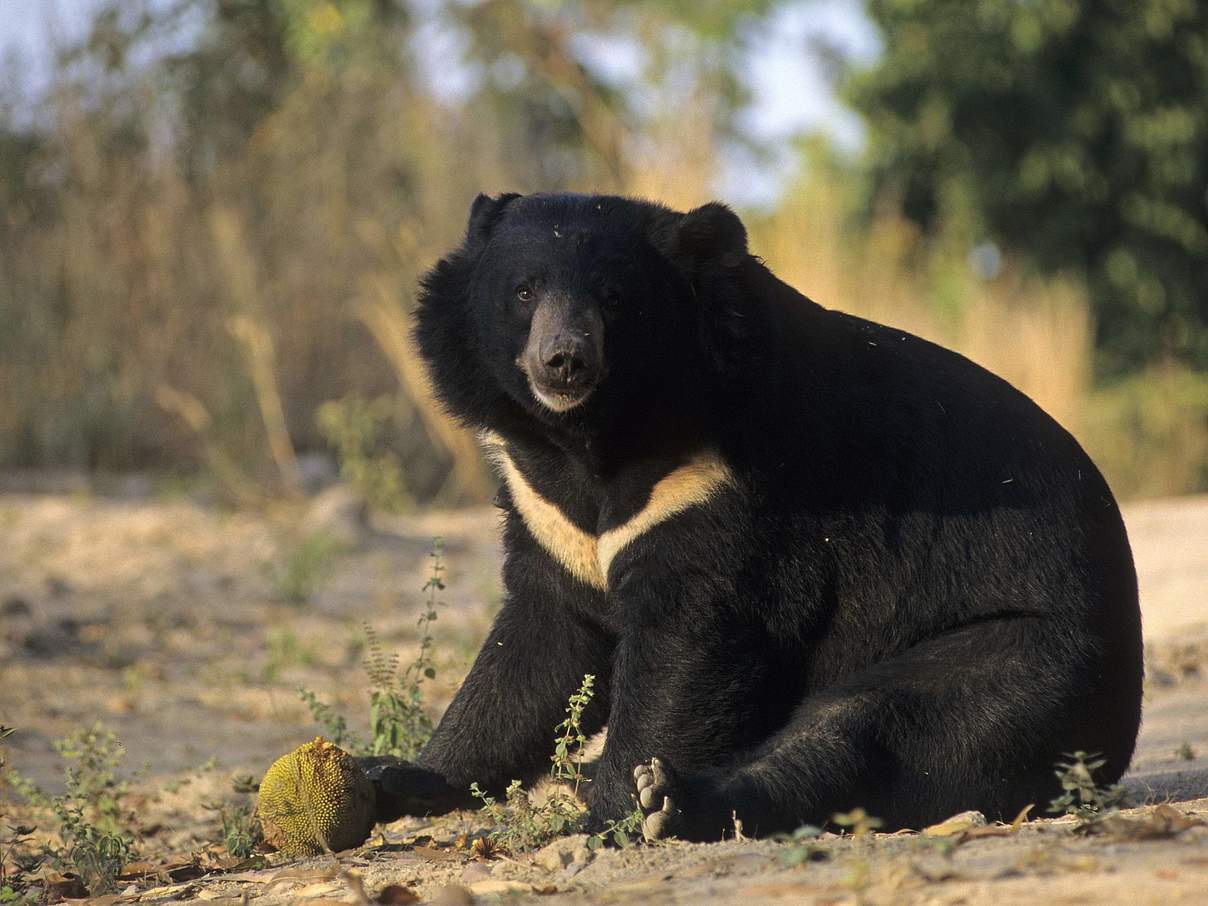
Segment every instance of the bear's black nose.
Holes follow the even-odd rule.
[[[543,364],[550,379],[562,384],[570,385],[583,373],[587,365],[583,344],[573,339],[560,339],[544,352]]]
[[[540,303],[533,313],[528,341],[523,356],[522,366],[536,390],[556,394],[578,396],[592,389],[601,376],[603,360],[603,342],[604,326],[601,315],[595,308],[583,305],[577,307],[566,297],[552,295]]]

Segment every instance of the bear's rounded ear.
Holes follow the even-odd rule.
[[[736,266],[747,254],[747,233],[739,217],[727,206],[719,202],[714,201],[694,209],[685,215],[677,230],[677,243],[679,252],[700,260],[721,259],[723,266]]]
[[[669,258],[678,263],[691,274],[697,273],[704,265],[713,264],[728,268],[738,266],[748,255],[746,230],[740,219],[730,208],[719,202],[710,202],[676,218],[669,223],[665,221],[657,225],[653,238],[656,244]]]
[[[504,193],[495,198],[479,193],[471,205],[465,241],[467,246],[471,246],[484,243],[488,240],[498,219],[509,203],[522,196],[517,193]]]

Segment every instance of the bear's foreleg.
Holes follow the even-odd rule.
[[[528,785],[549,771],[556,725],[564,718],[568,697],[579,688],[586,673],[595,675],[595,694],[583,716],[583,730],[593,734],[603,726],[608,707],[613,639],[601,627],[584,618],[582,609],[575,606],[576,585],[537,548],[510,550],[505,568],[506,600],[471,669],[429,741],[413,764],[373,762],[369,772],[378,794],[378,821],[390,821],[404,814],[433,814],[476,805],[468,790],[475,781],[489,795],[501,795],[510,781],[517,779]]]
[[[645,625],[637,623],[622,635],[615,654],[607,739],[589,794],[594,825],[600,828],[633,812],[636,806],[633,773],[635,766],[658,755],[693,772],[735,763],[736,757],[750,746],[752,738],[763,738],[771,732],[770,670],[765,640],[754,627],[724,618],[704,607],[701,614],[667,614],[667,620],[646,618]]]

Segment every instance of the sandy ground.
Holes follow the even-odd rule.
[[[184,500],[57,494],[0,494],[0,724],[18,728],[2,745],[10,765],[52,791],[62,786],[62,766],[52,742],[98,720],[115,732],[137,777],[141,856],[164,867],[204,855],[217,865],[218,818],[203,806],[229,795],[232,774],[260,775],[273,759],[317,732],[295,690],[301,684],[342,709],[362,729],[365,715],[364,624],[372,626],[384,648],[413,657],[432,536],[444,537],[448,588],[435,630],[437,678],[426,687],[434,714],[444,707],[475,653],[500,599],[495,514],[487,509],[358,523],[333,496],[324,507],[253,515],[224,513]],[[358,883],[374,898],[388,884],[404,886],[426,902],[487,902],[498,896],[552,903],[970,903],[994,896],[1007,903],[1040,896],[1057,903],[1208,903],[1208,826],[1175,827],[1153,804],[1170,801],[1178,815],[1208,818],[1208,510],[1208,497],[1138,503],[1125,509],[1141,582],[1149,670],[1144,725],[1127,786],[1147,825],[1082,836],[1071,821],[1030,821],[1013,834],[933,838],[916,834],[822,839],[815,859],[791,868],[780,864],[787,845],[771,841],[639,847],[573,860],[574,839],[540,855],[478,860],[452,844],[457,836],[481,826],[470,813],[432,824],[402,821],[339,860],[247,866],[173,882],[165,870],[129,881],[122,901],[256,898],[256,902],[361,902]],[[0,785],[0,826],[23,815],[11,792]],[[305,542],[317,526],[328,544]]]

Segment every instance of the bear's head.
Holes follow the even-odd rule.
[[[621,420],[693,404],[717,375],[718,345],[735,321],[743,320],[740,272],[748,260],[745,228],[723,204],[711,203],[685,214],[651,203],[610,196],[505,194],[494,198],[481,195],[473,202],[464,243],[424,276],[417,318],[417,337],[440,397],[454,415],[477,427],[503,428],[520,422],[580,432],[607,429]]]

